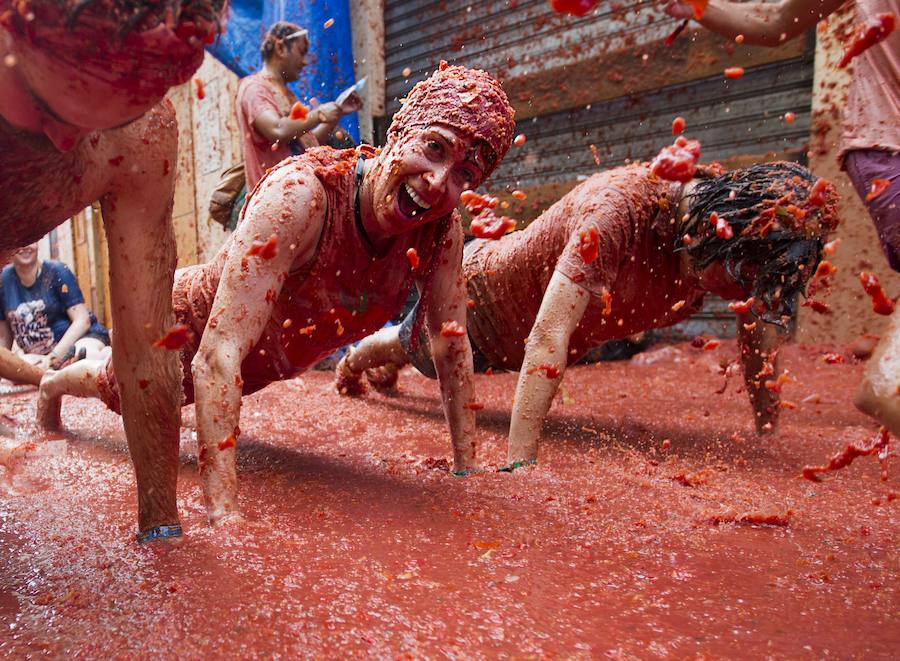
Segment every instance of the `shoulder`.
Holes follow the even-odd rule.
[[[316,174],[315,165],[302,156],[285,160],[265,174],[256,187],[247,198],[242,222],[246,221],[254,224],[258,222],[288,224],[325,217],[326,195],[325,186]]]

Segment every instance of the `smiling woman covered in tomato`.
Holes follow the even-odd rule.
[[[463,234],[456,208],[462,191],[477,187],[489,176],[511,145],[514,113],[500,84],[483,71],[441,65],[441,69],[415,87],[392,122],[383,152],[367,148],[338,151],[326,147],[314,148],[271,169],[250,196],[236,231],[211,262],[179,271],[172,300],[180,323],[187,327],[181,352],[186,402],[196,401],[200,470],[210,520],[214,525],[237,517],[235,449],[242,395],[302,372],[337,349],[379,329],[402,308],[413,283],[421,289],[421,323],[428,328],[454,450],[456,470],[466,470],[474,463],[474,413],[464,405],[472,401],[472,359],[468,336],[441,334],[444,324],[466,324],[466,295],[461,273]],[[57,426],[61,394],[96,395],[116,409],[118,394],[112,366],[84,361],[43,380],[39,409],[40,421],[47,427]],[[406,253],[413,248],[420,261],[414,269]]]

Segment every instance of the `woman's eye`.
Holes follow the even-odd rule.
[[[429,140],[427,143],[427,147],[431,152],[436,153],[441,153],[442,149],[441,145],[438,141],[434,140]]]

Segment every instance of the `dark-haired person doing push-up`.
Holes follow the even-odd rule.
[[[792,316],[797,299],[818,267],[827,236],[837,225],[834,188],[801,166],[782,162],[755,166],[719,175],[710,167],[685,185],[657,179],[646,165],[633,165],[595,174],[548,209],[526,229],[493,241],[477,241],[467,245],[463,267],[469,298],[467,328],[477,366],[520,370],[510,429],[508,459],[511,466],[535,461],[541,426],[566,369],[592,347],[645,330],[672,325],[696,312],[708,292],[734,301],[744,374],[759,433],[772,430],[778,419],[777,330]],[[380,330],[351,351],[338,366],[338,389],[358,393],[363,372],[383,366],[411,363],[428,376],[434,373],[424,337],[413,350],[410,330],[413,313],[402,326]]]

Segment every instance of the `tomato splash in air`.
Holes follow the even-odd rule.
[[[248,257],[253,256],[257,256],[265,260],[273,259],[277,254],[278,237],[273,233],[266,242],[254,241],[250,249],[246,254]]]
[[[803,468],[802,475],[806,479],[814,481],[820,481],[819,473],[835,471],[850,465],[858,457],[867,456],[877,453],[879,460],[883,462],[887,457],[887,448],[889,440],[889,434],[886,428],[882,427],[876,437],[868,444],[858,445],[854,443],[848,444],[843,450],[832,457],[827,465],[819,466],[808,466]],[[882,479],[886,477],[883,472]]]
[[[303,120],[307,118],[309,113],[309,108],[300,102],[298,100],[292,107],[290,113],[290,118],[296,121]]]
[[[567,14],[578,17],[584,16],[595,8],[600,0],[550,0],[551,9],[555,12],[560,13]]]
[[[185,324],[175,324],[164,336],[156,341],[153,345],[154,348],[161,348],[174,351],[181,349],[189,340],[191,331]]]
[[[838,68],[844,68],[856,57],[874,45],[887,38],[896,29],[896,15],[892,12],[884,12],[879,14],[858,28],[854,40],[847,48],[838,64]]]
[[[894,301],[888,298],[880,284],[878,277],[873,273],[864,271],[860,273],[860,281],[865,291],[872,299],[873,309],[877,314],[888,316],[892,314],[896,305]]]
[[[685,183],[691,180],[695,174],[697,161],[700,155],[701,145],[697,140],[688,140],[679,135],[674,144],[666,147],[656,156],[651,165],[651,169],[653,174],[665,180]]]
[[[590,264],[598,258],[599,254],[599,234],[597,228],[592,226],[585,231],[581,231],[578,249],[580,255],[586,264]]]

